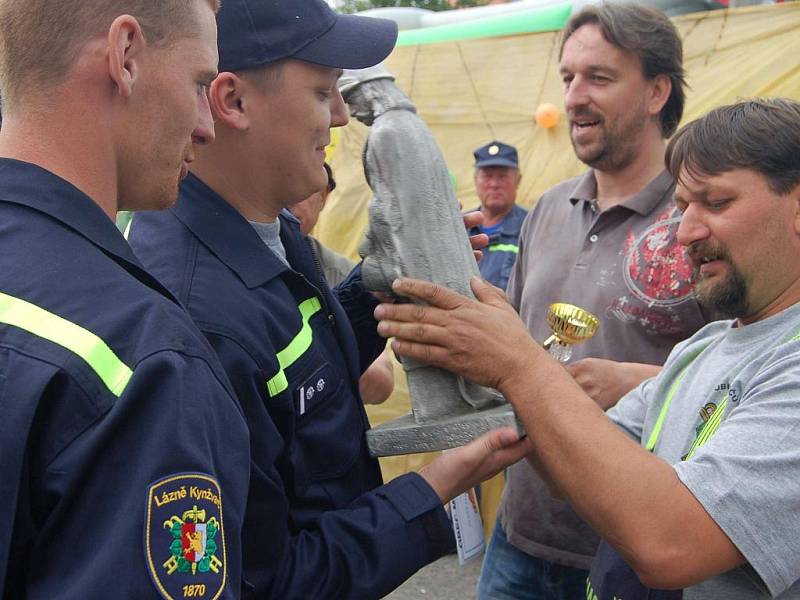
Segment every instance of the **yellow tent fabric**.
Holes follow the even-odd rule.
[[[430,127],[457,182],[456,191],[465,209],[477,206],[478,202],[472,179],[472,150],[495,138],[517,146],[523,175],[518,202],[530,207],[546,189],[560,181],[583,172],[584,167],[573,155],[564,118],[551,130],[538,129],[532,117],[537,106],[546,101],[563,108],[562,83],[558,74],[558,32],[532,34],[396,48],[386,65],[396,75],[398,85],[413,99],[421,116]],[[715,106],[745,97],[772,96],[800,98],[800,1],[791,3],[706,12],[679,17],[674,20],[684,42],[685,65],[690,86],[684,121],[692,120]],[[338,186],[331,196],[314,234],[326,245],[356,260],[358,245],[367,225],[367,204],[371,195],[362,172],[361,153],[368,129],[356,122],[342,129],[331,157]],[[370,417],[374,425],[410,410],[404,372],[396,365],[397,388],[391,399],[381,407],[369,407]],[[431,456],[410,456],[382,459],[386,480],[424,464]],[[502,483],[498,478],[483,488],[484,519],[488,529],[493,523]]]

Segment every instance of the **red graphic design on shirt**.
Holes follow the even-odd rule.
[[[631,231],[624,248],[623,278],[633,297],[626,296],[616,299],[609,308],[608,313],[623,321],[636,321],[650,332],[667,335],[683,331],[683,326],[678,315],[671,308],[694,297],[694,289],[692,281],[692,268],[686,256],[684,248],[677,241],[677,229],[681,216],[674,216],[674,209],[669,209],[657,218],[654,223],[637,237]]]
[[[662,215],[635,240],[631,233],[627,242],[623,270],[626,283],[631,292],[649,306],[667,306],[680,303],[693,295],[692,268],[687,259],[684,248],[678,243],[676,234],[680,217],[669,217],[673,211],[669,210]]]

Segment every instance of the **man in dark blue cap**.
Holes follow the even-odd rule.
[[[516,148],[499,141],[493,141],[474,150],[475,164],[475,184],[481,204],[480,211],[484,217],[484,223],[475,231],[489,235],[489,243],[484,249],[483,259],[478,264],[483,278],[505,291],[518,251],[518,242],[521,226],[528,211],[515,204],[516,195],[521,179]]]
[[[286,209],[325,186],[324,154],[330,128],[345,125],[349,115],[336,85],[343,68],[362,68],[381,62],[393,48],[397,27],[390,21],[335,14],[323,1],[226,0],[218,16],[221,73],[208,89],[216,127],[217,143],[199,151],[174,210],[134,218],[129,240],[141,258],[177,294],[217,352],[235,388],[248,421],[253,460],[250,494],[243,532],[245,596],[263,598],[365,599],[382,597],[421,567],[453,547],[453,536],[441,504],[523,454],[515,432],[505,429],[438,459],[418,474],[407,474],[383,486],[377,461],[368,455],[364,434],[369,425],[358,390],[358,377],[383,349],[372,313],[377,301],[363,287],[358,267],[335,291],[329,287],[296,218]]]

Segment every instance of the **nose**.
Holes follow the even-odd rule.
[[[192,135],[192,142],[196,145],[206,145],[212,143],[215,138],[215,133],[213,119],[207,95],[203,94],[199,100],[198,121]]]
[[[709,229],[699,214],[699,210],[692,204],[690,204],[683,213],[679,225],[676,236],[678,241],[683,247],[690,247],[693,243],[707,239],[709,236]]]
[[[575,75],[569,84],[565,91],[564,101],[565,105],[565,110],[569,113],[573,111],[577,108],[588,104],[588,95],[586,86],[583,78],[579,75]]]
[[[336,89],[331,100],[331,127],[341,127],[347,125],[349,121],[349,109],[338,89]]]

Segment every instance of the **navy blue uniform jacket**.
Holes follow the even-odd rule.
[[[291,270],[261,240],[252,225],[197,177],[191,176],[183,183],[180,198],[173,210],[135,215],[129,239],[140,260],[176,294],[217,352],[235,388],[248,421],[253,459],[250,496],[244,531],[245,589],[257,598],[294,599],[365,599],[382,597],[418,569],[452,547],[453,535],[437,495],[421,477],[411,473],[382,486],[378,464],[368,453],[364,436],[369,425],[358,391],[358,377],[383,348],[372,314],[376,301],[362,286],[358,269],[333,292],[326,283],[296,219],[286,211],[280,216],[282,238]]]
[[[527,214],[527,210],[518,205],[514,204],[511,211],[502,222],[500,230],[490,235],[489,243],[483,250],[483,258],[478,264],[481,275],[485,280],[499,288],[505,290],[518,253],[518,241],[522,224]],[[480,228],[476,227],[470,230],[470,235],[481,233]]]
[[[3,500],[0,515],[0,596],[9,599],[46,600],[183,597],[184,590],[204,590],[206,597],[238,598],[241,579],[241,529],[247,497],[250,459],[246,423],[226,377],[209,345],[171,294],[143,269],[112,222],[92,200],[68,182],[34,165],[0,158],[0,486]],[[181,534],[189,529],[207,532],[191,555],[183,553]]]

